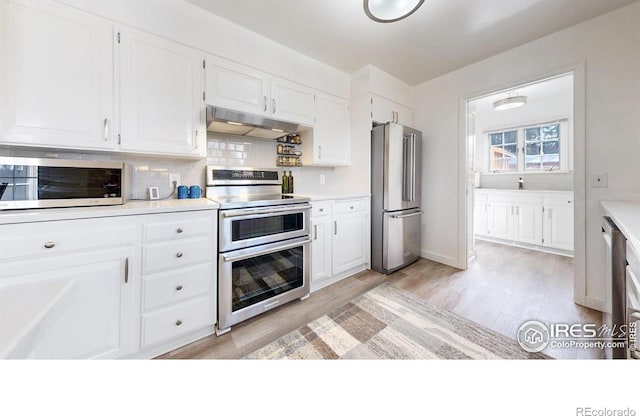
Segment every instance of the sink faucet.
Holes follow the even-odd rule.
[[[524,182],[522,178],[523,177],[519,177],[518,184],[518,189],[523,189],[524,183]]]

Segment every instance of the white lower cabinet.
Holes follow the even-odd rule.
[[[367,268],[369,261],[370,234],[369,229],[369,198],[364,198],[312,202],[312,243],[311,288],[312,292]]]
[[[521,243],[533,248],[560,250],[561,253],[570,254],[573,250],[573,192],[528,191],[476,190],[474,198],[474,233],[477,237],[486,238],[500,242]]]
[[[216,260],[217,224],[215,210],[196,211],[0,225],[0,358],[84,359],[89,358],[153,357],[212,333],[216,321],[217,281]]]
[[[95,220],[76,220],[1,226],[0,249],[10,245],[12,237],[34,229],[34,225],[43,229],[29,236],[31,249],[11,259],[3,258],[0,272],[0,357],[13,358],[69,359],[78,358],[116,358],[130,354],[136,350],[137,313],[136,309],[139,277],[139,264],[134,247],[135,228],[128,218],[111,220],[117,236],[106,241],[101,247],[81,248],[65,251],[65,245],[72,242],[67,237],[94,226],[98,236],[109,225]],[[96,239],[86,246],[98,246],[100,240]]]

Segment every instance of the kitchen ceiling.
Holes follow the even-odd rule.
[[[351,73],[367,64],[371,64],[411,85],[417,84],[613,10],[636,1],[632,0],[427,0],[418,11],[406,19],[393,23],[375,23],[365,16],[362,0],[185,0],[191,3],[268,38],[347,73]]]

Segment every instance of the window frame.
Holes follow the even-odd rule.
[[[572,161],[569,155],[572,147],[569,118],[563,118],[550,121],[531,123],[515,126],[490,129],[483,132],[483,138],[486,148],[484,152],[484,159],[487,166],[482,174],[540,174],[569,173],[573,170]],[[527,129],[541,128],[555,124],[559,124],[558,141],[558,147],[560,167],[551,170],[547,169],[526,170],[525,153],[526,140],[525,133]],[[517,131],[517,170],[491,170],[492,153],[491,134],[510,132]],[[541,139],[541,147],[545,140]],[[504,146],[504,140],[502,146]]]

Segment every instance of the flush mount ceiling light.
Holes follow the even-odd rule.
[[[364,11],[368,17],[377,22],[385,23],[394,22],[403,19],[414,13],[424,2],[424,0],[364,0]]]
[[[500,111],[517,108],[525,105],[527,101],[527,97],[523,96],[515,95],[517,96],[512,96],[502,99],[498,100],[493,103],[493,110]]]

